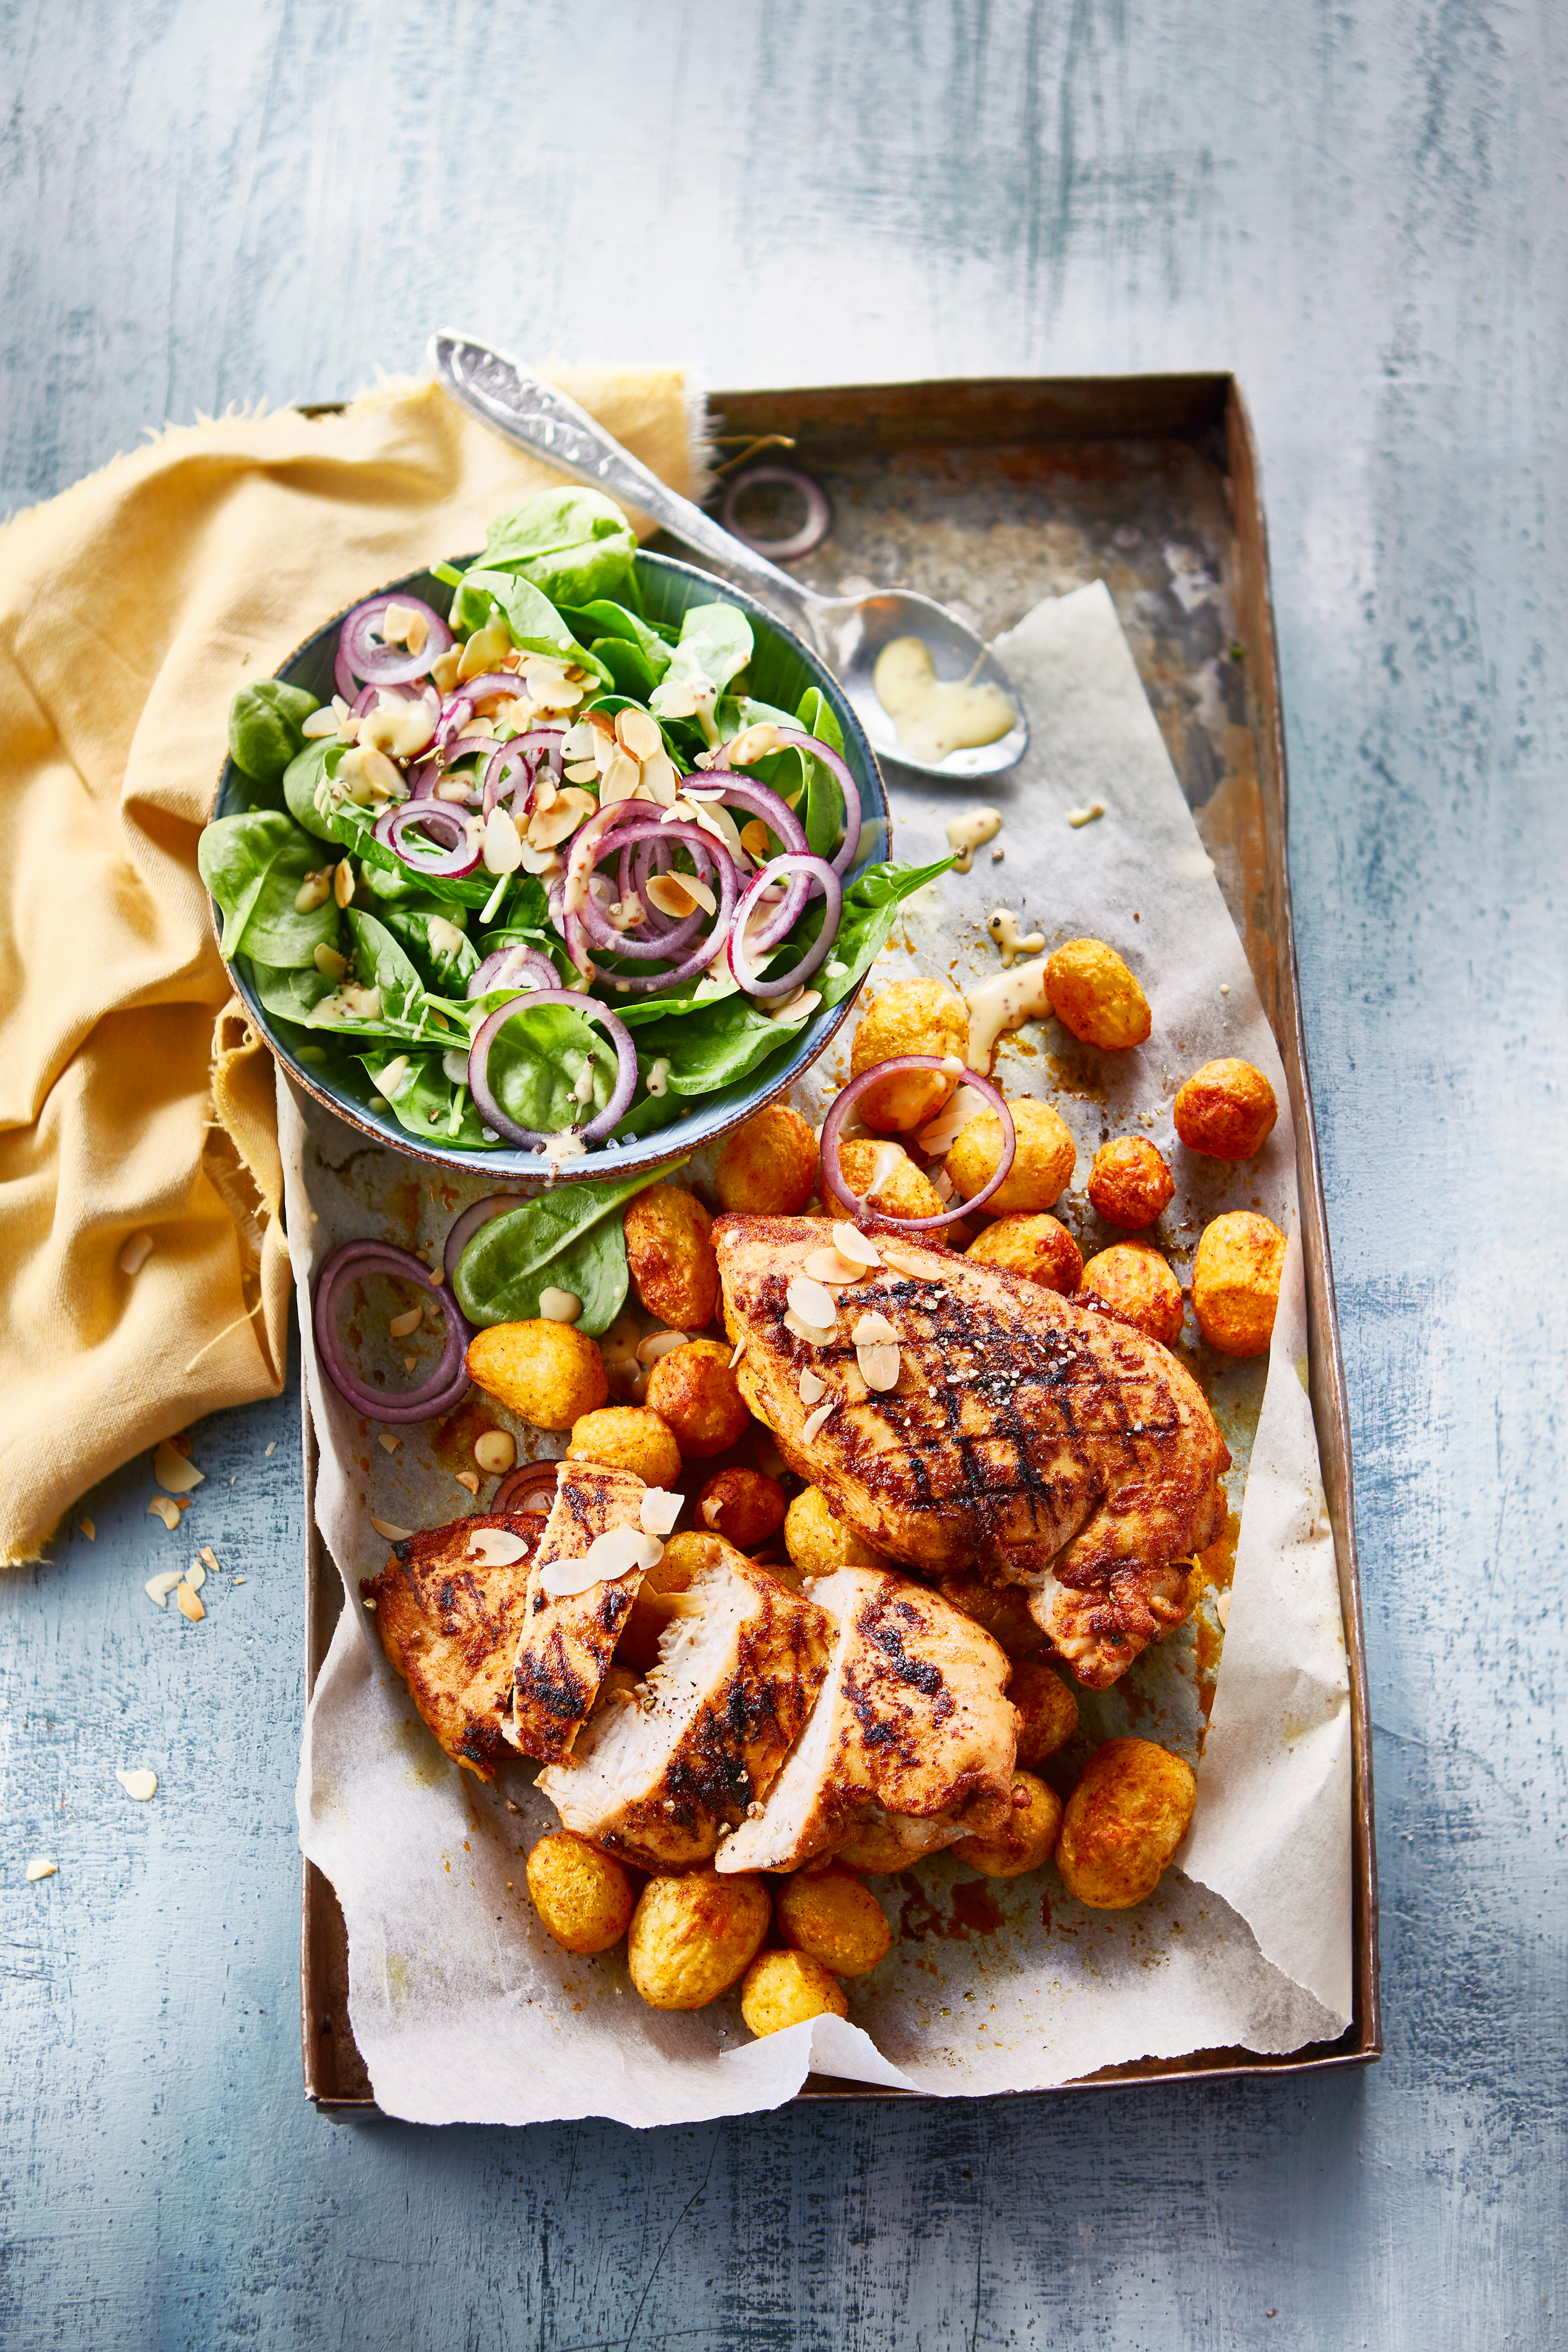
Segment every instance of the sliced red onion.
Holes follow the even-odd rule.
[[[539,766],[548,761],[561,773],[560,746],[566,730],[541,728],[506,740],[497,748],[485,771],[481,806],[487,817],[501,796],[509,793],[514,814],[520,819],[532,801]],[[507,770],[516,763],[523,770],[514,782],[507,782]],[[525,793],[519,807],[517,793]]]
[[[449,1284],[454,1280],[458,1262],[468,1243],[481,1227],[497,1215],[520,1204],[524,1195],[502,1192],[485,1197],[462,1213],[451,1227],[444,1245],[444,1265],[445,1279]]]
[[[519,1465],[505,1475],[489,1505],[492,1513],[537,1518],[540,1533],[558,1490],[560,1463],[552,1460]]]
[[[553,990],[559,987],[559,974],[549,957],[543,950],[520,941],[493,952],[481,962],[466,984],[465,997],[473,1000],[507,986],[516,990],[532,987]]]
[[[845,837],[831,861],[836,873],[841,876],[849,871],[858,854],[862,830],[861,804],[858,787],[847,764],[840,754],[820,739],[792,730],[779,730],[778,738],[780,747],[797,749],[824,761],[839,782],[844,806]]]
[[[631,847],[642,843],[657,843],[669,849],[678,845],[687,847],[699,869],[698,878],[706,883],[711,874],[717,877],[721,899],[716,915],[710,919],[699,906],[685,917],[673,919],[670,931],[640,942],[615,929],[590,889],[581,910],[584,926],[595,942],[624,955],[644,959],[668,956],[685,944],[690,936],[711,921],[716,928],[705,959],[710,961],[722,946],[734,908],[738,876],[727,850],[698,826],[678,822],[672,824],[647,818],[622,829],[618,838]]]
[[[313,1326],[319,1356],[324,1370],[351,1409],[384,1423],[428,1421],[452,1408],[470,1385],[464,1359],[473,1333],[446,1282],[434,1283],[428,1266],[410,1251],[363,1238],[343,1244],[328,1258],[317,1279],[313,1308]],[[349,1366],[336,1324],[339,1307],[345,1288],[361,1276],[381,1271],[402,1276],[418,1284],[423,1300],[438,1302],[444,1319],[445,1339],[442,1356],[433,1374],[416,1389],[390,1396],[363,1386]]]
[[[425,701],[434,716],[440,709],[440,697],[432,684],[419,682],[385,682],[379,684],[368,684],[361,688],[352,702],[352,715],[361,717],[367,714],[383,696],[391,696],[400,699]]]
[[[840,1172],[839,1148],[842,1128],[856,1099],[879,1080],[911,1071],[945,1071],[944,1058],[927,1054],[894,1056],[862,1072],[840,1091],[824,1122],[821,1140],[821,1161],[823,1182],[855,1222],[866,1218],[915,1232],[945,1226],[982,1207],[1000,1188],[1012,1166],[1016,1150],[1016,1132],[1009,1106],[993,1082],[967,1068],[960,1082],[982,1094],[998,1115],[1002,1131],[1002,1150],[997,1171],[981,1191],[936,1215],[919,1218],[894,1217],[880,1210],[868,1212],[863,1197],[851,1193]]]
[[[474,1036],[469,1054],[469,1086],[478,1117],[496,1132],[519,1147],[537,1148],[555,1139],[549,1135],[519,1127],[503,1113],[487,1081],[487,1061],[494,1041],[507,1021],[522,1011],[552,1003],[566,1005],[586,1019],[600,1022],[615,1048],[618,1063],[616,1082],[608,1104],[583,1126],[565,1130],[586,1143],[601,1140],[625,1113],[634,1094],[637,1076],[636,1051],[630,1031],[612,1010],[580,992],[559,987],[517,995],[486,1017]]]
[[[622,800],[600,808],[572,837],[566,875],[559,883],[559,898],[553,885],[549,896],[549,906],[577,971],[590,980],[596,974],[579,903],[587,899],[590,881],[602,853],[599,845],[606,833],[635,817],[647,804]]]
[[[473,872],[480,861],[482,844],[470,839],[465,813],[444,803],[423,797],[398,803],[384,811],[375,823],[375,837],[418,876],[454,879]],[[410,824],[417,824],[432,835],[445,829],[450,836],[450,847],[433,856],[404,846],[402,835]]]
[[[743,990],[760,1002],[782,997],[802,983],[829,955],[837,935],[842,910],[842,885],[828,860],[810,853],[786,853],[768,862],[748,886],[737,907],[730,939],[729,964]],[[813,877],[824,892],[824,910],[821,931],[799,962],[784,974],[760,978],[750,970],[746,959],[745,924],[750,909],[769,885],[788,872]]]
[[[720,766],[680,780],[681,794],[697,803],[709,799],[734,803],[762,818],[786,849],[804,853],[810,846],[801,823],[781,796],[768,785],[740,771]],[[780,743],[812,740],[780,736]]]
[[[453,643],[452,633],[442,616],[420,598],[392,592],[368,600],[348,614],[340,629],[339,653],[358,679],[390,685],[426,676],[434,663]],[[382,645],[372,638],[371,630],[377,618],[392,604],[423,614],[428,623],[425,643],[417,655]]]
[[[818,483],[796,467],[766,462],[745,469],[734,477],[727,487],[720,507],[720,520],[726,530],[775,563],[795,561],[814,551],[828,536],[831,527],[831,511],[826,494]],[[783,538],[765,539],[747,530],[737,520],[738,502],[751,487],[769,482],[780,483],[794,488],[805,501],[806,516],[800,530]]]

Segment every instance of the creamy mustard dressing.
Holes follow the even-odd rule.
[[[994,808],[981,808],[947,821],[945,830],[954,855],[954,871],[966,874],[971,870],[975,850],[993,839],[1002,824],[1001,814]]]
[[[1050,1010],[1045,985],[1046,964],[1043,960],[1038,963],[1009,969],[965,993],[970,1018],[967,1062],[970,1068],[988,1075],[999,1035],[1020,1028],[1027,1020],[1044,1018]]]
[[[1033,933],[1024,936],[1019,933],[1016,919],[1009,909],[997,909],[988,919],[988,930],[999,950],[1005,968],[1010,969],[1020,953],[1034,954],[1045,945],[1043,935]]]
[[[928,646],[915,635],[891,640],[879,655],[873,672],[873,688],[893,722],[900,744],[917,759],[937,763],[957,750],[982,747],[1005,736],[1017,722],[1017,709],[1009,697],[994,685],[937,680]]]

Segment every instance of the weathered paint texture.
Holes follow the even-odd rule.
[[[85,1500],[98,1534],[0,1587],[5,1661],[0,2337],[8,2346],[320,2345],[963,2347],[1218,2345],[1546,2347],[1564,2328],[1563,1391],[1565,796],[1564,10],[1551,0],[1360,0],[1262,10],[1241,0],[912,0],[904,6],[458,5],[427,9],[13,0],[0,13],[0,508],[47,496],[161,421],[255,398],[331,397],[416,360],[427,328],[446,318],[546,358],[683,358],[715,383],[1236,365],[1253,406],[1266,467],[1290,731],[1302,973],[1354,1418],[1375,1712],[1389,2056],[1368,2076],[986,2107],[818,2109],[645,2138],[606,2126],[511,2135],[331,2129],[300,2104],[293,1785],[300,1693],[300,1517],[294,1398],[196,1431],[206,1482],[180,1537],[148,1517],[145,1459]],[[209,1580],[202,1626],[152,1608],[141,1582],[205,1541],[248,1581]],[[151,1804],[131,1804],[113,1771],[148,1764],[161,1779]]]

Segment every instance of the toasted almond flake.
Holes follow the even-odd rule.
[[[768,829],[761,818],[754,818],[740,828],[740,842],[748,856],[758,866],[765,865],[769,856],[769,843]]]
[[[378,1435],[378,1443],[390,1454],[394,1454],[402,1442],[400,1437],[388,1432],[380,1432]]]
[[[247,1582],[247,1579],[243,1575],[235,1575],[233,1579],[233,1584],[236,1587],[244,1585]]]
[[[821,1332],[832,1332],[837,1325],[837,1303],[830,1291],[823,1287],[820,1281],[799,1276],[789,1281],[787,1291],[788,1307],[802,1322]]]
[[[390,1319],[388,1328],[390,1335],[398,1339],[406,1338],[418,1328],[423,1319],[424,1310],[423,1301],[411,1309]]]
[[[803,1273],[818,1283],[843,1285],[860,1279],[865,1269],[860,1264],[845,1257],[834,1247],[826,1247],[811,1252],[803,1262]]]
[[[807,1345],[819,1348],[833,1338],[832,1328],[807,1324],[790,1309],[787,1309],[782,1319],[786,1329]]]
[[[331,705],[326,705],[310,714],[302,724],[301,734],[308,740],[337,734],[339,726],[338,714]]]
[[[536,851],[550,850],[566,840],[595,808],[594,797],[576,785],[556,793],[547,805],[537,805],[527,824],[528,846]]]
[[[852,1225],[841,1221],[835,1221],[831,1227],[834,1245],[841,1255],[865,1268],[879,1267],[883,1262],[882,1253],[877,1243]]]
[[[214,1573],[221,1572],[220,1564],[213,1549],[209,1545],[202,1548],[198,1556],[201,1561]]]
[[[890,1269],[915,1280],[934,1281],[937,1278],[933,1272],[913,1256],[907,1245],[883,1240],[882,1246],[884,1265]]]
[[[571,761],[591,761],[594,755],[597,735],[597,730],[588,721],[578,721],[567,729],[562,740],[561,751],[563,759]]]
[[[987,1111],[989,1106],[977,1089],[959,1086],[944,1108],[918,1132],[915,1139],[922,1150],[929,1155],[946,1153],[970,1119]]]
[[[521,836],[508,809],[498,805],[492,809],[485,824],[482,857],[486,871],[501,877],[514,871],[521,861],[523,846]]]
[[[119,1257],[120,1269],[128,1276],[133,1276],[139,1273],[155,1246],[152,1235],[145,1232],[139,1232],[129,1238],[122,1248]]]
[[[96,1523],[89,1517],[83,1517],[78,1523],[79,1531],[90,1541],[96,1540]]]
[[[665,1330],[649,1336],[641,1341],[635,1351],[637,1363],[645,1368],[650,1367],[663,1356],[682,1346],[688,1344],[688,1335],[681,1330]]]
[[[373,1596],[362,1596],[362,1607],[367,1612],[374,1613],[379,1604]]]
[[[646,898],[660,912],[679,919],[698,908],[709,915],[715,914],[716,903],[711,889],[695,877],[679,874],[653,875],[646,886]]]
[[[37,1882],[57,1874],[58,1866],[52,1858],[40,1856],[31,1859],[27,1864],[26,1875],[28,1882]]]
[[[477,1471],[465,1469],[455,1474],[456,1482],[464,1486],[469,1492],[476,1496],[480,1482]]]
[[[827,1392],[826,1383],[816,1372],[805,1368],[800,1373],[799,1381],[799,1392],[801,1402],[809,1407],[820,1402]]]
[[[582,1302],[576,1294],[549,1285],[541,1290],[539,1300],[540,1314],[543,1318],[562,1323],[574,1323],[580,1314]]]
[[[676,768],[667,754],[662,751],[643,761],[641,772],[643,790],[654,803],[663,808],[672,807],[678,794],[679,776]]]
[[[1223,1631],[1227,1629],[1231,1596],[1229,1590],[1224,1590],[1217,1594],[1215,1606],[1218,1619]]]
[[[1105,803],[1096,801],[1082,808],[1067,812],[1067,821],[1071,827],[1078,829],[1102,816],[1105,814]]]
[[[407,1540],[412,1535],[412,1530],[372,1515],[371,1517],[371,1524],[373,1529],[385,1539],[394,1542]]]
[[[176,1570],[162,1571],[145,1582],[144,1589],[149,1598],[162,1609],[166,1610],[168,1596],[181,1581],[180,1572]]]
[[[185,1572],[183,1581],[193,1591],[199,1591],[206,1581],[207,1571],[204,1564],[198,1559],[193,1561],[192,1565]]]
[[[727,760],[731,768],[748,765],[779,748],[779,728],[771,722],[762,721],[754,724],[732,739],[726,750]]]
[[[270,1441],[264,1449],[264,1456],[269,1456],[277,1450],[277,1441]]]
[[[929,1180],[938,1197],[946,1205],[953,1200],[956,1189],[952,1179],[944,1166],[933,1171]]]
[[[487,1567],[512,1566],[524,1558],[528,1547],[512,1530],[502,1528],[483,1528],[476,1531],[469,1539],[465,1552],[467,1560]]]
[[[640,1522],[643,1533],[663,1538],[670,1534],[680,1514],[684,1498],[678,1492],[650,1486],[644,1490],[640,1506]]]
[[[167,1496],[160,1495],[153,1496],[147,1507],[149,1514],[159,1517],[170,1531],[175,1531],[180,1524],[180,1512],[177,1504]]]
[[[596,762],[591,760],[572,762],[565,767],[565,775],[568,782],[577,785],[587,785],[597,782],[599,772]]]
[[[744,1335],[737,1342],[729,1362],[729,1369],[734,1370],[741,1361],[747,1352],[747,1341]]]
[[[183,1581],[176,1588],[175,1598],[179,1610],[193,1623],[204,1621],[206,1612],[197,1594],[187,1582]]]
[[[641,772],[638,762],[624,751],[615,751],[603,772],[600,794],[600,806],[604,807],[635,795],[641,785]]]
[[[857,1363],[869,1389],[885,1392],[896,1388],[901,1370],[901,1350],[896,1345],[875,1345],[857,1349]]]
[[[623,750],[641,763],[664,751],[663,738],[657,723],[649,714],[635,709],[624,709],[615,714],[614,724],[615,734]]]
[[[898,1334],[884,1314],[873,1309],[861,1314],[852,1336],[857,1348],[898,1344]]]
[[[808,1415],[802,1426],[802,1441],[809,1444],[813,1440],[837,1408],[837,1400],[831,1400],[821,1404]]]
[[[323,976],[337,982],[342,982],[350,969],[344,957],[324,942],[319,942],[313,950],[313,961],[315,967]]]
[[[695,715],[698,708],[697,697],[689,686],[677,681],[661,684],[659,690],[661,715],[667,718],[686,718]]]
[[[153,1470],[158,1483],[173,1495],[185,1495],[204,1480],[204,1475],[168,1440],[159,1444],[154,1453]]]
[[[117,1768],[115,1776],[128,1795],[137,1801],[145,1802],[156,1793],[159,1785],[156,1773],[151,1769]]]
[[[500,1475],[513,1468],[516,1459],[516,1444],[511,1433],[502,1430],[493,1430],[485,1433],[476,1439],[474,1449],[476,1460],[481,1471],[489,1475]]]
[[[551,1598],[570,1598],[601,1582],[615,1581],[634,1571],[643,1572],[657,1564],[664,1548],[658,1535],[638,1528],[621,1527],[601,1533],[580,1558],[549,1563],[540,1573],[539,1588]]]

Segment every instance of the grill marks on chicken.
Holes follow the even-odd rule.
[[[619,1579],[602,1580],[579,1594],[553,1599],[541,1589],[541,1574],[549,1564],[583,1558],[598,1536],[618,1527],[640,1528],[644,1482],[631,1471],[566,1460],[559,1467],[557,1493],[530,1570],[513,1670],[512,1717],[503,1735],[522,1754],[549,1764],[567,1756],[595,1700],[619,1636],[641,1586],[643,1571],[635,1568]]]
[[[530,1552],[541,1530],[537,1514],[476,1516],[399,1540],[383,1570],[374,1579],[361,1580],[361,1592],[377,1602],[375,1621],[388,1661],[406,1683],[419,1714],[448,1757],[486,1781],[492,1780],[503,1750],[505,1719],[511,1701],[513,1661],[524,1621]],[[466,1557],[473,1535],[489,1528],[514,1533],[529,1548],[519,1560],[500,1567],[477,1564]]]
[[[761,1810],[719,1847],[718,1870],[790,1869],[832,1848],[869,1812],[898,1817],[912,1855],[950,1843],[1009,1802],[1017,1734],[1017,1712],[1004,1696],[1010,1661],[991,1637],[940,1597],[890,1573],[845,1568],[810,1583],[810,1597],[836,1622],[837,1636],[825,1683],[805,1730]]]
[[[1106,1686],[1145,1644],[1185,1614],[1186,1561],[1223,1523],[1224,1501],[1215,1483],[1230,1460],[1202,1391],[1166,1349],[1102,1312],[1076,1306],[1025,1278],[899,1236],[891,1265],[840,1289],[837,1326],[829,1340],[813,1345],[786,1323],[788,1285],[821,1240],[819,1221],[722,1215],[713,1225],[730,1337],[748,1342],[737,1376],[748,1406],[770,1426],[789,1465],[817,1484],[871,1546],[934,1576],[975,1570],[1029,1588],[1030,1611],[1082,1683]],[[895,1391],[870,1391],[859,1371],[852,1330],[867,1308],[884,1314],[899,1339],[902,1369]],[[801,1370],[816,1371],[839,1406],[807,1442]]]
[[[826,1672],[833,1627],[823,1612],[713,1537],[707,1562],[697,1570],[662,1643],[660,1663],[647,1678],[650,1696],[643,1706],[609,1698],[590,1721],[569,1759],[539,1774],[538,1786],[555,1804],[566,1827],[646,1869],[681,1868],[714,1855],[724,1826],[735,1827],[769,1788],[809,1717]]]

